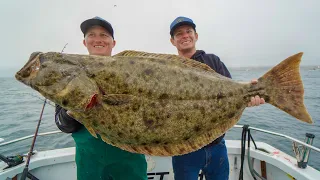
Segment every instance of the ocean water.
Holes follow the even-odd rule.
[[[282,111],[271,105],[267,104],[256,107],[246,108],[238,124],[247,124],[251,126],[268,130],[284,134],[303,141],[305,137],[305,133],[312,133],[316,136],[313,145],[320,148],[320,69],[313,70],[312,68],[306,67],[301,69],[301,74],[305,89],[305,104],[314,121],[313,125],[299,121]],[[40,94],[11,77],[12,78],[0,78],[0,137],[8,141],[21,137],[34,134],[38,122],[44,99]],[[34,149],[38,151],[59,148],[75,146],[70,134],[60,133],[54,135],[38,137]],[[292,147],[292,142],[286,139],[258,132],[252,131],[253,138],[257,141],[263,141],[293,156]],[[260,77],[269,69],[265,68],[240,68],[238,69],[230,69],[233,79],[241,81],[250,81],[251,79]],[[28,152],[32,143],[32,139],[0,147],[0,153],[7,156],[24,153]],[[54,108],[52,103],[46,105],[40,127],[39,132],[45,132],[58,130],[54,122]],[[320,153],[312,151],[310,157],[309,164],[320,171]],[[238,140],[241,139],[241,128],[232,128],[226,134],[226,139]]]

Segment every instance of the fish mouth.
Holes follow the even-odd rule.
[[[33,53],[32,53],[30,57],[28,62],[26,63],[22,69],[17,72],[15,76],[17,80],[18,80],[24,83],[25,84],[30,85],[30,81],[37,76],[37,74],[39,71],[41,63],[40,62],[40,55],[43,53],[37,52]]]

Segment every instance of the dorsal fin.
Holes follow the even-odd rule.
[[[144,52],[142,51],[126,50],[114,55],[113,57],[125,56],[126,57],[143,57],[152,58],[159,59],[157,58],[168,60],[178,61],[183,63],[191,67],[199,68],[210,72],[215,72],[214,70],[207,65],[203,63],[187,58],[182,57],[177,55],[170,54],[152,53]]]

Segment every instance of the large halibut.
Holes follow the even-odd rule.
[[[169,156],[185,154],[197,150],[216,139],[237,123],[252,96],[258,95],[273,105],[302,121],[312,124],[312,119],[305,108],[303,96],[304,90],[300,75],[299,69],[302,53],[294,55],[286,59],[262,76],[255,85],[248,83],[240,83],[220,75],[206,65],[193,60],[174,55],[149,53],[134,51],[125,51],[111,57],[56,53],[52,52],[46,53],[33,53],[26,64],[16,75],[16,79],[31,87],[50,100],[68,110],[72,111],[75,118],[84,125],[93,136],[99,135],[105,142],[131,152],[161,156]]]

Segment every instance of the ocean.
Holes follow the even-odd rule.
[[[305,91],[305,104],[314,121],[313,125],[299,121],[282,111],[271,105],[267,104],[256,107],[246,108],[238,124],[242,125],[247,124],[251,126],[284,134],[303,141],[306,133],[312,133],[316,136],[313,145],[320,148],[320,69],[308,67],[302,67],[300,71],[304,85]],[[0,78],[0,137],[8,141],[25,136],[34,134],[38,122],[44,99],[40,94],[11,77]],[[38,137],[35,144],[34,150],[38,151],[68,147],[73,147],[74,143],[70,134],[60,133],[54,135]],[[252,134],[255,141],[263,141],[279,149],[292,156],[294,156],[292,149],[292,141],[283,138],[258,132],[251,130]],[[261,77],[269,68],[238,68],[236,69],[230,69],[233,79],[240,81],[250,81],[251,79]],[[33,139],[27,140],[1,147],[0,148],[0,154],[8,156],[25,153],[29,151]],[[58,130],[54,122],[54,111],[53,102],[46,105],[40,127],[39,132],[45,132]],[[309,164],[320,171],[320,153],[312,151],[310,155]],[[226,139],[237,140],[241,140],[241,128],[232,128],[226,134]]]

